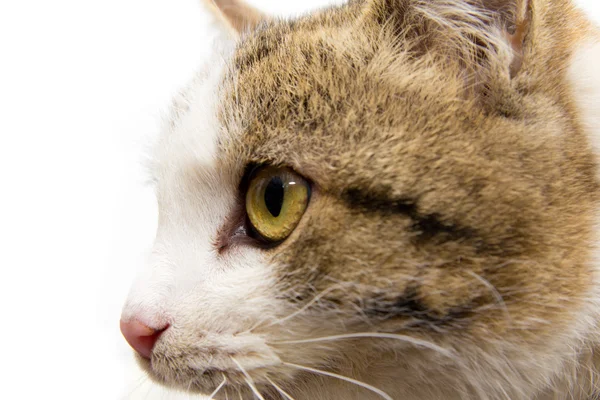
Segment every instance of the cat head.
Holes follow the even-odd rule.
[[[380,389],[397,396],[439,395],[449,387],[461,396],[528,398],[558,372],[589,332],[598,282],[592,258],[596,200],[596,162],[575,116],[564,72],[572,41],[580,40],[576,30],[558,24],[552,36],[548,31],[552,13],[578,18],[566,1],[357,0],[290,21],[265,17],[245,4],[232,0],[214,3],[227,37],[212,61],[177,99],[155,150],[153,167],[159,210],[158,232],[151,258],[133,286],[123,312],[124,331],[145,357],[139,360],[153,378],[168,385],[208,394],[224,383],[217,396],[258,393],[267,398],[281,390],[330,398],[315,369],[360,380],[370,387],[347,389],[363,397]]]

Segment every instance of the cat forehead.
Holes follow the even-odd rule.
[[[456,160],[470,154],[475,155],[501,132],[502,140],[516,144],[523,141],[522,126],[504,118],[487,115],[477,102],[464,94],[465,78],[452,73],[426,54],[416,58],[413,52],[404,51],[396,36],[384,32],[377,24],[365,24],[360,1],[346,7],[334,8],[293,21],[270,21],[241,40],[234,51],[214,59],[207,72],[201,75],[174,107],[174,116],[159,148],[160,158],[170,160],[166,165],[197,169],[216,168],[217,162],[230,167],[219,169],[238,179],[245,165],[252,162],[290,165],[326,187],[341,186],[335,181],[359,185],[400,186],[399,175],[408,180],[405,186],[415,186],[425,170],[422,164],[457,155]],[[508,106],[503,117],[516,111]],[[469,160],[470,165],[479,158],[474,157]],[[447,173],[457,175],[449,167]]]
[[[219,118],[219,113],[223,105],[222,96],[222,84],[229,60],[232,54],[233,46],[224,42],[220,42],[218,47],[196,74],[189,84],[175,96],[172,102],[169,115],[163,121],[160,134],[152,147],[149,162],[150,173],[153,181],[157,184],[159,189],[166,184],[182,182],[182,177],[192,181],[215,172],[223,158],[219,153],[220,136],[223,132],[223,126]]]
[[[252,162],[290,165],[326,186],[335,185],[334,178],[350,182],[348,174],[355,173],[358,179],[373,180],[369,170],[378,170],[377,180],[395,179],[401,171],[403,162],[389,163],[393,158],[406,160],[416,154],[420,157],[440,153],[474,151],[477,141],[472,138],[488,125],[497,125],[500,119],[486,116],[479,104],[464,94],[465,79],[452,73],[426,54],[419,58],[401,48],[396,38],[361,22],[356,3],[345,9],[334,9],[296,21],[280,21],[268,23],[242,40],[231,60],[231,66],[224,78],[221,102],[220,121],[233,140],[223,142],[224,154],[234,155]],[[342,171],[343,175],[331,174],[331,170]],[[510,132],[518,133],[512,124]]]

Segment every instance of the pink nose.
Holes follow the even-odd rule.
[[[132,320],[127,322],[120,320],[120,328],[122,333],[129,345],[143,357],[147,359],[150,359],[153,348],[160,335],[169,327],[167,326],[159,330],[156,330],[145,325],[136,320]]]

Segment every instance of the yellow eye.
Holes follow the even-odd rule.
[[[265,167],[258,171],[250,181],[246,197],[246,209],[249,220],[255,232],[268,242],[278,242],[287,238],[299,223],[308,205],[310,194],[310,185],[305,179],[287,168]]]

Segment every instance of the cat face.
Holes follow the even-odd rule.
[[[409,398],[453,392],[458,396],[528,398],[564,365],[574,347],[589,331],[597,279],[591,259],[596,202],[596,162],[564,92],[568,84],[548,66],[543,80],[536,61],[519,61],[502,28],[508,15],[518,15],[519,7],[500,9],[490,1],[491,19],[469,2],[361,1],[292,21],[268,21],[220,54],[175,103],[173,115],[156,147],[154,171],[160,223],[151,259],[132,289],[121,319],[136,320],[156,330],[168,326],[155,343],[149,360],[140,360],[152,377],[165,384],[208,394],[224,383],[218,395],[275,396],[281,390],[333,399],[344,391],[360,399],[383,388],[388,393]],[[323,385],[313,368],[363,381],[367,387]],[[567,47],[546,43],[555,53],[549,65],[570,53]],[[530,57],[544,47],[525,42]],[[543,32],[534,20],[529,32]]]

